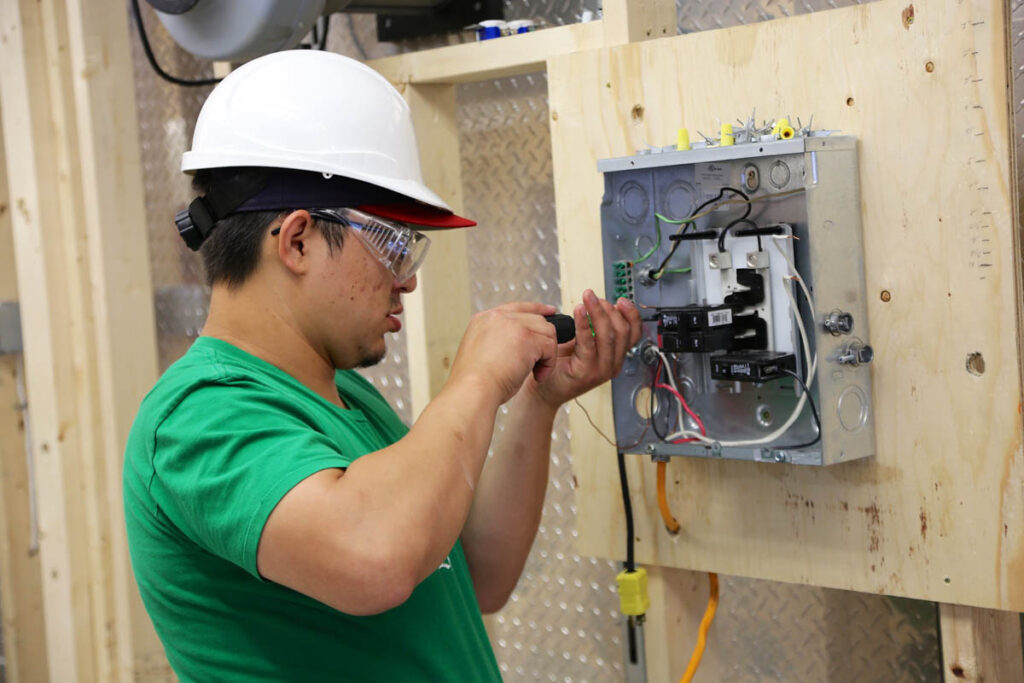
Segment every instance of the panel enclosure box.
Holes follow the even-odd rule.
[[[679,151],[672,147],[598,162],[606,180],[601,215],[606,296],[633,298],[644,319],[643,336],[612,383],[616,439],[623,451],[648,453],[656,457],[689,456],[825,465],[867,457],[876,453],[871,391],[871,349],[868,334],[856,138],[813,133],[806,137]],[[654,387],[656,367],[660,384],[669,384],[669,373],[691,409],[703,422],[708,440],[676,443],[673,434],[699,429],[668,390]],[[799,406],[802,391],[797,380],[781,368],[792,369],[808,383],[821,418],[820,440],[810,405]],[[792,278],[792,267],[810,291],[814,308]],[[798,322],[802,322],[811,354],[807,359]],[[686,240],[673,239],[685,227]],[[695,215],[691,225],[677,223]]]

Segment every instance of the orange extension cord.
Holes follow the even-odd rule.
[[[691,683],[700,663],[706,645],[708,632],[713,622],[719,599],[719,587],[717,574],[709,572],[709,601],[700,625],[697,642],[689,663],[679,683]]]
[[[719,586],[717,574],[708,572],[709,582],[709,601],[699,628],[698,638],[695,648],[688,665],[679,683],[691,683],[701,661],[706,645],[708,632],[713,622],[719,601]],[[659,510],[667,530],[673,534],[678,533],[680,525],[672,514],[668,503],[666,489],[667,462],[659,461],[657,465],[657,495]]]
[[[669,533],[675,534],[679,531],[680,526],[673,516],[668,503],[666,491],[666,478],[667,462],[660,460],[657,464],[657,499],[660,512],[665,525]]]

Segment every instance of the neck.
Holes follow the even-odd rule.
[[[215,285],[212,293],[209,314],[202,334],[229,343],[267,362],[290,375],[311,390],[333,404],[346,407],[338,394],[334,379],[336,369],[325,351],[303,333],[301,326],[289,309],[274,291],[265,291],[256,283],[248,283],[233,291],[222,285]]]

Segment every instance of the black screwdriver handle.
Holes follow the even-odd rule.
[[[555,326],[557,341],[560,344],[568,342],[575,338],[575,322],[572,316],[564,314],[556,314],[552,315],[544,316],[546,321]]]

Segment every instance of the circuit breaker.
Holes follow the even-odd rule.
[[[644,319],[642,340],[630,351],[620,375],[612,382],[616,439],[621,451],[648,453],[656,457],[695,456],[814,465],[833,464],[874,455],[875,444],[870,371],[873,354],[868,334],[856,142],[855,138],[789,129],[781,135],[750,135],[745,142],[709,143],[694,149],[649,149],[632,156],[599,161],[605,184],[601,213],[606,295],[628,297],[637,304]]]

